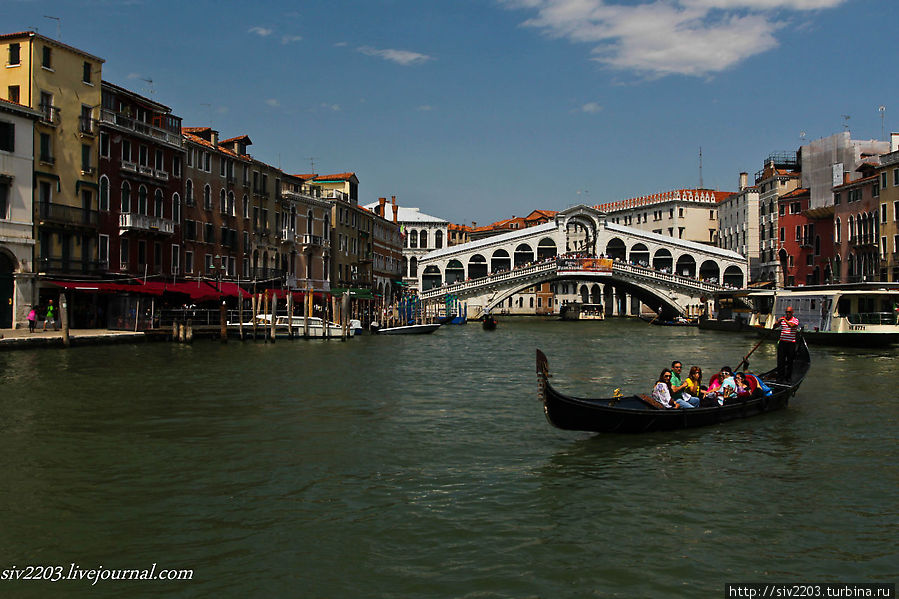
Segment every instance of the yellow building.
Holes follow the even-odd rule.
[[[0,54],[5,60],[4,69],[0,70],[0,93],[7,99],[40,111],[41,115],[34,128],[34,196],[36,238],[35,270],[44,276],[97,274],[100,265],[97,259],[98,221],[97,191],[98,130],[96,121],[101,103],[101,71],[103,59],[30,31],[0,35]]]

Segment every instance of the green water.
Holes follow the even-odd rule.
[[[562,432],[549,426],[536,399],[535,347],[546,351],[558,386],[577,394],[610,395],[613,388],[647,393],[661,368],[675,359],[702,366],[707,378],[724,363],[735,365],[756,340],[747,337],[617,320],[593,324],[519,320],[501,321],[497,332],[483,332],[478,324],[445,328],[423,337],[362,337],[351,341],[241,342],[92,347],[0,353],[0,451],[6,466],[0,493],[0,569],[40,565],[142,569],[151,567],[193,569],[192,581],[0,581],[0,597],[136,597],[665,597],[722,596],[725,582],[895,582],[899,571],[896,352],[813,348],[813,370],[786,411],[704,429],[638,437]],[[774,345],[762,345],[752,363],[760,369],[773,365]]]

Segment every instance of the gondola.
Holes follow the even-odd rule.
[[[731,420],[746,418],[786,407],[791,396],[795,394],[810,368],[810,356],[806,342],[800,334],[791,379],[788,383],[775,382],[776,369],[757,375],[771,390],[771,395],[756,394],[749,398],[720,406],[691,408],[664,409],[647,396],[635,395],[601,399],[573,397],[556,390],[549,382],[550,376],[547,357],[538,348],[536,365],[538,384],[538,397],[543,403],[546,418],[552,425],[565,430],[618,433],[639,433],[683,429],[712,425]]]
[[[483,330],[491,331],[496,329],[497,325],[497,321],[494,316],[490,314],[486,314],[483,318],[482,325]]]

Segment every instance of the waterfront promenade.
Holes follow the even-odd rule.
[[[0,350],[22,349],[42,347],[64,347],[63,332],[50,330],[42,331],[39,328],[32,334],[26,329],[0,329]],[[69,334],[70,345],[86,345],[144,341],[147,337],[143,332],[121,331],[102,329],[70,329]]]

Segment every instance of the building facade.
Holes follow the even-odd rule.
[[[35,270],[45,279],[61,276],[74,277],[96,277],[101,270],[97,252],[98,232],[97,191],[98,131],[96,121],[101,103],[101,72],[103,59],[33,32],[23,32],[0,36],[0,52],[6,59],[5,67],[0,73],[0,87],[11,101],[25,105],[42,113],[34,129],[34,184],[37,196],[35,204],[36,256]],[[57,293],[57,288],[39,283],[42,303]]]
[[[779,209],[778,200],[781,196],[798,188],[801,180],[801,174],[795,153],[782,153],[768,156],[763,169],[755,173],[755,183],[759,196],[758,200],[759,262],[758,281],[765,281],[780,284],[783,280],[783,275],[781,270],[778,213]]]
[[[183,173],[184,153],[180,118],[172,114],[168,107],[108,82],[102,82],[102,104],[99,121],[98,259],[110,274],[135,277],[169,277],[181,274],[181,215],[184,190]]]
[[[851,181],[848,172],[844,178],[845,182],[833,188],[834,216],[834,265],[833,269],[835,281],[849,283],[879,280],[881,261],[880,238],[880,174],[875,166],[864,164],[858,169],[864,174],[861,178]]]
[[[739,191],[720,202],[718,210],[718,246],[739,253],[747,258],[749,266],[749,280],[754,281],[758,279],[760,267],[759,262],[759,221],[758,217],[759,203],[759,191],[757,187],[748,185],[748,173],[740,173],[739,182]]]
[[[880,177],[879,228],[879,246],[880,256],[879,277],[880,281],[899,282],[899,151],[893,151],[880,157],[880,166],[877,171]]]
[[[26,325],[26,317],[36,300],[33,261],[34,252],[33,219],[34,215],[32,182],[34,157],[33,148],[35,122],[42,116],[40,112],[15,103],[0,99],[0,329],[17,327]]]

